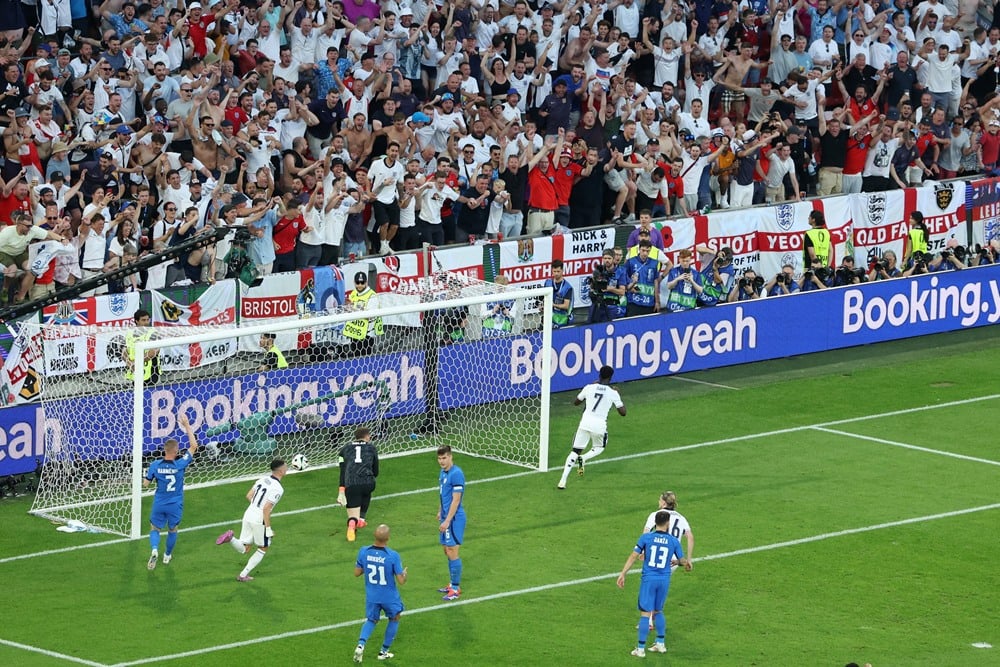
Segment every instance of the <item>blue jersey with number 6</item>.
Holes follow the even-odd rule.
[[[643,581],[650,577],[661,577],[669,579],[671,572],[671,561],[674,559],[681,560],[684,556],[680,541],[668,532],[652,532],[641,535],[635,547],[635,553],[645,554],[642,570]]]
[[[189,450],[185,450],[183,454],[173,461],[159,459],[150,465],[145,478],[151,481],[156,480],[156,489],[154,497],[154,507],[164,508],[182,505],[183,499],[184,475],[186,468],[193,460]]]

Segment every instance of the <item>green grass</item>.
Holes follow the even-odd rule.
[[[391,665],[628,665],[635,640],[637,572],[619,592],[612,577],[581,581],[618,572],[660,491],[674,489],[697,537],[694,571],[675,575],[667,605],[669,655],[646,657],[652,663],[719,665],[842,665],[850,661],[887,665],[1000,665],[1000,624],[997,619],[998,508],[906,523],[898,522],[1000,504],[1000,466],[858,438],[852,434],[1000,462],[994,423],[1000,403],[995,383],[1000,346],[995,330],[980,330],[692,374],[686,378],[737,388],[729,389],[669,378],[620,385],[630,415],[611,418],[609,449],[562,493],[554,487],[579,415],[569,394],[553,396],[550,473],[517,475],[517,467],[456,455],[469,480],[463,605],[443,605],[436,591],[448,574],[436,536],[436,462],[432,454],[386,460],[369,519],[392,526],[391,545],[401,552],[411,576],[402,593],[406,607]],[[363,611],[363,584],[351,575],[358,545],[345,543],[341,509],[307,511],[275,517],[276,543],[247,586],[233,581],[244,561],[228,548],[213,545],[220,521],[236,524],[245,506],[242,484],[188,492],[183,532],[172,564],[146,572],[147,541],[123,542],[0,563],[6,606],[0,638],[107,665],[238,643],[235,647],[155,662],[170,665],[348,665]],[[0,559],[107,540],[101,535],[57,533],[49,523],[27,515],[28,498],[0,502]],[[287,477],[280,512],[306,510],[334,502],[337,471],[316,471]],[[65,665],[70,661],[0,644],[0,665]],[[821,423],[946,403],[950,406],[831,425],[843,435],[810,428]],[[339,627],[246,645],[242,642],[327,626]],[[365,663],[373,662],[385,624],[376,630]],[[799,539],[801,543],[733,553]],[[999,648],[972,648],[979,641]]]

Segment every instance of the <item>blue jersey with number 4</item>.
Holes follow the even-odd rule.
[[[360,548],[355,567],[362,569],[365,580],[366,594],[366,603],[372,604],[390,605],[401,601],[397,586],[396,575],[402,575],[403,569],[400,555],[395,551],[387,547],[371,546]]]
[[[644,555],[642,574],[644,580],[649,577],[660,577],[669,579],[671,572],[671,561],[675,559],[679,560],[685,557],[679,539],[666,532],[652,532],[641,535],[635,547],[635,552]]]
[[[150,465],[145,478],[156,483],[156,489],[154,497],[154,505],[160,507],[181,505],[183,500],[184,473],[186,468],[193,460],[189,450],[185,450],[183,454],[175,460],[171,461],[159,459]]]

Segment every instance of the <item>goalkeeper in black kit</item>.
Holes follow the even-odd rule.
[[[347,508],[347,541],[354,542],[356,538],[356,531],[366,525],[366,516],[379,472],[379,462],[376,448],[371,442],[371,430],[365,427],[360,427],[355,430],[354,440],[342,448],[339,457],[340,472],[338,502]]]

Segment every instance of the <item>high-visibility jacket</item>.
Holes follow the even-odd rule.
[[[355,340],[362,340],[371,333],[375,336],[381,336],[384,332],[382,317],[377,318],[352,320],[345,323],[343,333],[345,337]],[[368,310],[370,299],[377,294],[369,286],[362,290],[356,290],[349,295],[348,300],[354,311]]]

